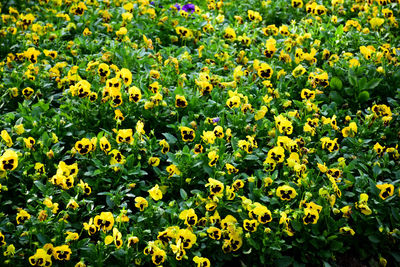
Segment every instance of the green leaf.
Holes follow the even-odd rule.
[[[333,236],[329,236],[327,239],[328,241],[336,239],[338,236],[336,235],[331,235]]]
[[[341,95],[337,92],[335,91],[331,91],[329,95],[329,96],[332,100],[338,104],[339,104],[343,103],[343,99]]]
[[[302,224],[300,222],[296,221],[292,221],[291,224],[293,228],[296,232],[299,232],[302,228]]]
[[[361,78],[358,82],[358,89],[361,91],[367,89],[367,81],[366,77]]]
[[[186,145],[185,145],[182,151],[183,153],[188,154],[190,153],[190,148]]]
[[[292,257],[286,256],[284,256],[276,260],[274,265],[277,266],[281,267],[285,267],[289,266],[293,263],[294,259]]]
[[[370,98],[370,94],[366,91],[362,91],[358,96],[358,100],[361,102],[365,102],[369,100]]]
[[[381,168],[377,165],[374,165],[373,170],[372,168],[373,172],[374,178],[377,178],[382,172]]]
[[[345,196],[350,198],[355,196],[355,194],[356,193],[347,191],[345,192],[344,193]]]
[[[245,156],[244,159],[247,160],[258,160],[258,157],[256,155],[252,154],[249,154]]]
[[[372,243],[379,243],[381,240],[375,235],[369,235],[368,238]]]
[[[186,200],[188,196],[187,195],[186,191],[182,188],[180,190],[180,194],[182,198],[182,199]]]
[[[349,82],[351,86],[356,87],[357,87],[357,77],[355,75],[354,70],[353,72],[350,68],[348,74],[348,76]]]
[[[109,195],[106,197],[106,202],[109,208],[113,208],[115,205],[115,204],[111,199]]]
[[[397,262],[399,263],[400,261],[400,254],[396,252],[390,252],[390,253],[396,261]]]
[[[303,263],[300,263],[295,261],[294,260],[293,267],[304,267],[307,266]]]
[[[330,241],[330,248],[334,251],[338,251],[343,247],[343,243],[335,240],[331,240],[333,241]]]
[[[214,175],[213,174],[213,172],[212,168],[211,168],[207,165],[208,166],[204,165],[203,168],[204,172],[208,174],[210,176]]]
[[[251,248],[247,251],[243,251],[243,254],[247,255],[251,253],[252,252],[252,248]]]
[[[42,246],[43,245],[47,243],[50,243],[50,238],[47,236],[40,233],[38,234],[36,234],[37,239],[41,242]]]
[[[99,167],[103,167],[103,164],[100,160],[96,159],[92,159],[92,161],[95,165],[95,166],[99,168]]]
[[[101,169],[97,169],[93,172],[93,176],[96,176],[102,173],[103,171]]]
[[[166,138],[167,142],[171,145],[171,144],[175,144],[177,142],[177,138],[172,135],[168,133],[162,133],[162,135]]]
[[[46,191],[45,190],[45,185],[40,181],[34,181],[35,186],[42,192]]]
[[[354,91],[353,87],[345,87],[344,89],[344,93],[345,92],[347,96],[352,96]]]
[[[199,194],[203,191],[196,189],[192,190],[189,192],[194,195]]]
[[[342,24],[338,27],[337,28],[335,32],[336,37],[339,38],[341,37],[344,31],[343,30],[343,26]]]
[[[343,84],[341,80],[337,77],[333,77],[330,81],[330,87],[335,90],[341,90],[343,86]]]
[[[178,86],[174,91],[175,95],[183,95],[184,93],[184,91],[182,87]]]
[[[383,79],[378,79],[376,78],[371,80],[366,84],[366,88],[364,89],[368,89],[370,90],[375,88],[379,85],[382,80]]]
[[[248,243],[257,250],[259,250],[260,246],[258,242],[251,238],[247,239]]]
[[[400,212],[398,208],[392,207],[391,209],[392,215],[395,220],[400,223]]]

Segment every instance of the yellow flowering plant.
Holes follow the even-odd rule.
[[[400,212],[399,164],[400,156],[398,144],[400,123],[398,1],[387,0],[369,1],[344,0],[321,1],[284,0],[270,1],[200,1],[190,2],[106,0],[41,0],[37,1],[3,1],[0,5],[0,209],[0,259],[2,263],[20,266],[91,266],[116,265],[159,266],[298,265],[400,265],[398,251]]]

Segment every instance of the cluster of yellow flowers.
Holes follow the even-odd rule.
[[[398,240],[398,179],[400,154],[398,147],[399,108],[394,89],[399,67],[398,16],[400,0],[347,1],[342,0],[322,1],[291,0],[291,7],[284,1],[198,1],[199,5],[145,0],[38,0],[19,4],[19,9],[9,6],[14,1],[0,4],[1,18],[0,33],[6,52],[0,50],[0,76],[5,80],[0,86],[0,173],[1,213],[6,215],[0,226],[0,247],[10,263],[18,257],[34,266],[51,266],[55,260],[61,265],[70,260],[79,267],[113,262],[158,265],[189,260],[199,266],[219,265],[219,255],[225,254],[226,259],[246,248],[242,256],[254,251],[267,255],[289,249],[292,245],[290,237],[302,230],[300,243],[312,236],[344,243],[353,235],[365,235],[377,231]],[[382,246],[375,256],[389,255]],[[319,256],[324,262],[334,258],[329,251],[329,257]],[[358,228],[365,225],[364,234]],[[317,253],[304,258],[314,258]]]

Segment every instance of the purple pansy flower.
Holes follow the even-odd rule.
[[[180,5],[176,3],[174,6],[175,6],[178,11],[182,8],[181,7]]]
[[[185,4],[182,8],[182,10],[183,10],[188,13],[191,12],[189,13],[193,13],[195,10],[195,5],[190,3],[189,4]]]

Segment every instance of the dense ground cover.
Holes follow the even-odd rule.
[[[176,266],[271,265],[284,266],[365,264],[375,266],[400,266],[400,166],[399,162],[400,112],[399,68],[400,34],[398,24],[399,2],[394,0],[343,1],[339,0],[306,2],[301,0],[194,1],[190,3],[166,1],[88,0],[84,1],[64,0],[10,1],[1,3],[0,40],[0,184],[0,263],[21,266],[98,266],[153,265]]]

